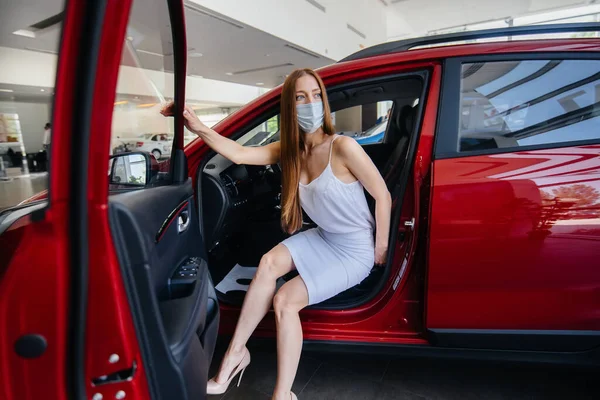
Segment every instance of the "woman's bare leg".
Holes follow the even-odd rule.
[[[244,354],[245,345],[253,332],[271,307],[276,287],[276,280],[290,271],[294,268],[290,252],[284,245],[279,244],[262,257],[259,266],[246,294],[239,319],[232,339],[221,364],[219,372],[216,378],[217,384],[226,382],[230,374],[241,361]]]
[[[273,396],[273,400],[291,400],[290,392],[293,384],[301,354],[303,340],[303,336],[301,324],[299,316],[299,311],[307,306],[309,301],[307,288],[300,275],[283,285],[275,296],[273,302],[277,325],[277,353],[278,363],[276,387]]]

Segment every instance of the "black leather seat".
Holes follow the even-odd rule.
[[[399,178],[407,149],[414,125],[414,117],[416,108],[406,105],[401,108],[399,112],[394,114],[387,135],[386,142],[391,143],[394,147],[387,160],[380,172],[386,183],[388,189],[391,193]],[[365,189],[368,204],[371,212],[374,216],[375,210],[375,201]]]
[[[405,104],[395,116],[392,127],[388,134],[388,141],[396,144],[381,172],[389,190],[391,191],[396,183],[402,170],[401,165],[404,162],[409,140],[414,126],[414,122],[415,108]]]

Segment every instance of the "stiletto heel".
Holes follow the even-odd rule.
[[[210,379],[207,384],[207,394],[211,395],[222,394],[226,392],[230,384],[235,377],[239,374],[239,378],[237,382],[237,386],[239,387],[244,372],[251,360],[249,351],[245,348],[245,352],[239,365],[234,368],[230,375],[228,380],[222,384],[216,382],[215,378]]]
[[[239,387],[244,373],[246,368],[245,368],[243,369],[242,369],[237,383],[237,387]]]

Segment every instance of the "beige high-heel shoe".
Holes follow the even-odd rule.
[[[245,370],[250,363],[251,360],[249,351],[245,348],[245,352],[240,363],[231,373],[228,379],[225,383],[221,384],[217,383],[215,379],[216,377],[209,380],[207,384],[207,394],[211,395],[222,394],[226,392],[230,384],[235,377],[235,376],[239,374],[239,378],[237,384],[238,388]]]

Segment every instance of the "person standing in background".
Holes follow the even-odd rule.
[[[44,128],[43,145],[44,150],[49,151],[49,147],[51,142],[51,125],[50,123],[46,123]]]
[[[46,123],[44,128],[43,145],[43,149],[45,150],[46,154],[46,171],[49,171],[49,160],[50,154],[51,132],[51,125],[48,121],[48,123]]]

